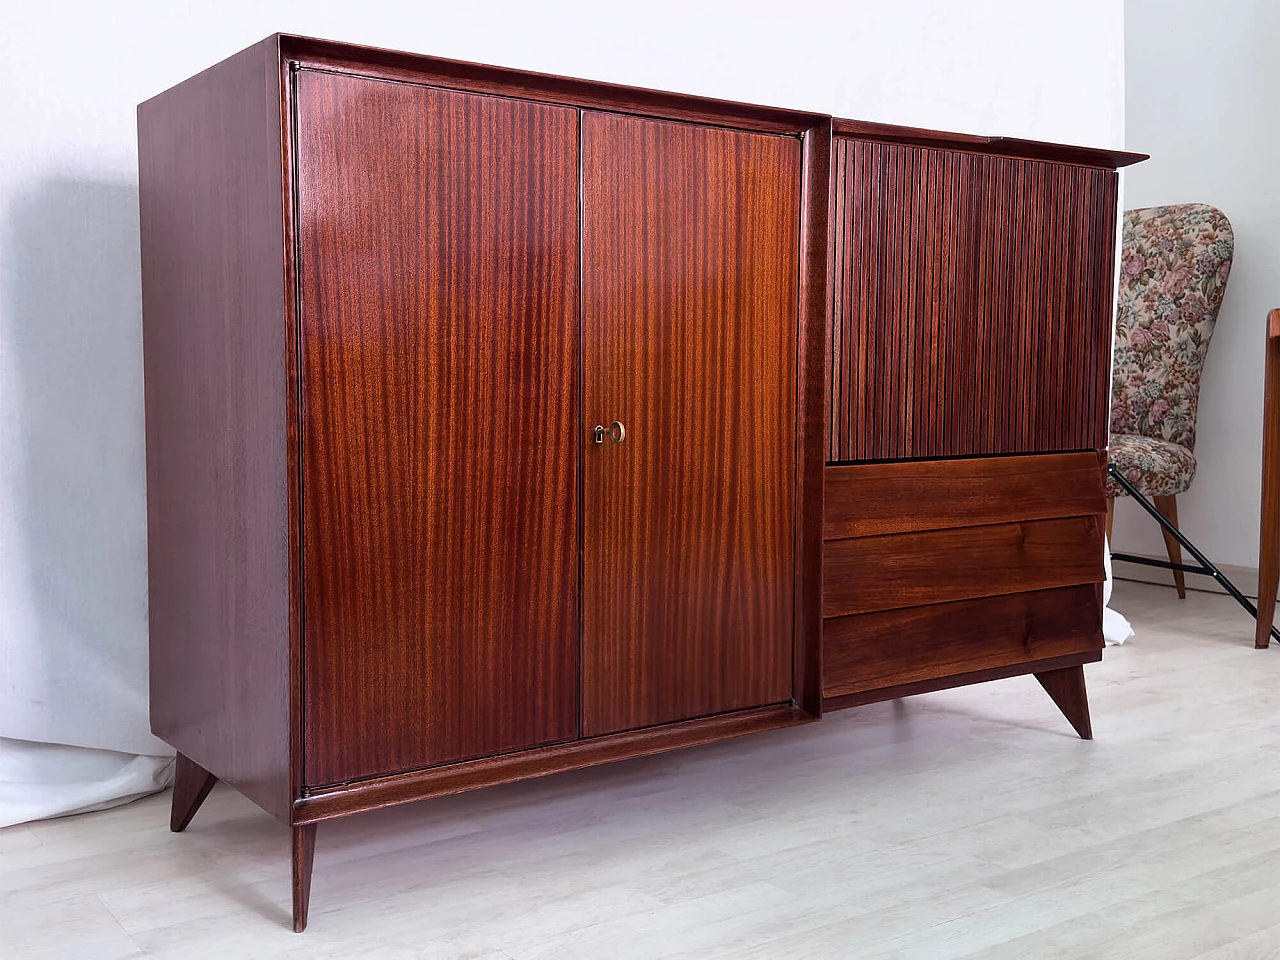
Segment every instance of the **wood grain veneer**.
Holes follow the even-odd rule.
[[[297,73],[304,537],[306,782],[323,785],[522,748],[576,736],[578,667],[577,576],[578,402],[577,345],[577,112],[567,108],[306,70]]]
[[[1117,175],[1110,170],[836,136],[833,142],[832,174],[830,426],[827,458],[833,462],[1100,449],[1106,445]]]
[[[825,507],[823,533],[826,540],[1031,520],[1098,514],[1105,512],[1105,489],[1096,454],[1090,452],[938,461],[919,461],[827,466],[825,474]]]
[[[824,712],[845,709],[872,703],[920,695],[941,690],[1021,676],[1078,667],[1102,660],[1102,649],[1088,652],[1041,659],[1027,659],[1004,666],[987,668],[873,689],[824,699]]]
[[[826,359],[828,278],[826,248],[829,233],[831,124],[825,120],[804,133],[800,243],[800,318],[798,338],[797,387],[796,498],[795,627],[793,700],[805,710],[817,716],[822,711],[821,645],[822,538],[823,534],[827,370]]]
[[[181,750],[171,823],[184,828],[220,777],[293,827],[293,926],[305,927],[318,820],[813,720],[824,710],[1032,671],[1083,735],[1090,735],[1081,664],[1098,659],[1101,485],[1115,176],[1135,155],[892,127],[278,35],[139,107],[154,731]],[[592,426],[625,423],[625,442],[590,444]]]
[[[528,100],[562,104],[585,109],[620,111],[642,116],[795,135],[830,119],[820,114],[560,76],[286,34],[281,34],[278,39],[284,57],[302,65],[360,76],[431,85]]]
[[[1086,516],[835,540],[825,543],[823,614],[829,617],[1104,581],[1101,516]]]
[[[366,811],[394,804],[454,794],[484,787],[694,746],[728,738],[808,723],[818,718],[790,704],[779,704],[563,743],[313,791],[296,801],[293,818],[300,824]]]
[[[832,124],[835,134],[864,141],[883,142],[967,151],[988,155],[1073,164],[1112,170],[1148,159],[1148,154],[1036,141],[998,136],[977,135],[847,119],[835,119]]]
[[[835,697],[908,683],[1102,649],[1101,616],[1092,584],[892,610],[824,620],[824,696]]]
[[[139,176],[147,490],[151,730],[197,765],[233,786],[273,815],[288,821],[294,792],[290,772],[290,609],[297,596],[291,579],[286,352],[293,336],[284,319],[286,298],[279,70],[275,39],[267,39],[138,107]]]
[[[1280,308],[1268,312],[1266,327],[1264,378],[1262,461],[1258,595],[1258,610],[1255,629],[1255,648],[1264,649],[1269,646],[1280,579]]]
[[[793,688],[797,324],[801,143],[790,138],[587,111],[582,116],[582,333],[584,425],[624,423],[625,442],[586,443],[583,472],[582,733],[589,736],[788,700]]]

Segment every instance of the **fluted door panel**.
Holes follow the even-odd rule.
[[[1106,446],[1117,175],[1109,169],[836,137],[833,146],[832,171],[829,461],[861,461],[1097,449]]]

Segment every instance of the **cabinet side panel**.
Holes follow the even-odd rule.
[[[289,540],[285,298],[279,69],[274,38],[242,52],[138,107],[148,506],[151,723],[155,734],[279,818],[288,820],[293,797],[289,774]]]
[[[837,137],[833,142],[832,279],[829,461],[838,462],[1092,450],[1106,443],[1117,175],[1105,169]]]

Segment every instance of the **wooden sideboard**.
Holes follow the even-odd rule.
[[[1035,673],[1082,736],[1090,736],[1081,664],[1100,657],[1101,524],[1117,168],[1138,155],[869,124],[276,35],[139,106],[139,153],[146,399],[152,729],[179,751],[171,828],[183,830],[218,778],[293,828],[294,929],[305,927],[316,823],[347,814],[818,719],[824,710],[1020,673]]]

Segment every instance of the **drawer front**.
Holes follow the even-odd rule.
[[[1101,606],[1096,585],[1077,586],[892,610],[828,619],[823,624],[823,695],[829,698],[1041,659],[1093,651],[1101,648]]]
[[[823,617],[843,616],[874,611],[1099,582],[1104,579],[1101,518],[1096,515],[835,540],[825,543]]]
[[[1080,453],[955,460],[827,466],[825,474],[822,659],[824,696],[830,698],[1096,650],[1102,648],[1099,585],[1104,579],[1103,536],[1105,509],[1102,461],[1097,451]]]
[[[1104,459],[1093,451],[1080,453],[828,466],[825,471],[824,539],[828,540],[1021,521],[1101,514],[1105,513]]]

